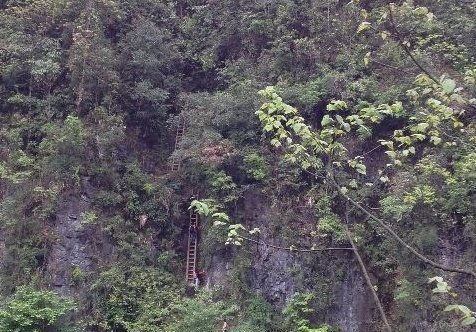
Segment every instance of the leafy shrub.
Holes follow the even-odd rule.
[[[222,198],[223,202],[228,203],[236,201],[241,195],[239,189],[231,176],[227,174],[224,170],[217,171],[212,169],[208,169],[207,174],[208,182],[212,190],[216,196]]]
[[[186,299],[174,307],[174,322],[169,325],[165,330],[169,332],[182,332],[184,331],[195,332],[214,331],[218,329],[220,323],[223,319],[235,314],[238,309],[235,305],[230,305],[222,301],[215,299],[212,292],[204,292],[193,298]]]
[[[163,324],[167,322],[171,314],[171,308],[179,299],[178,289],[170,275],[159,270],[155,267],[142,267],[138,266],[127,268],[114,266],[100,274],[98,279],[92,286],[92,294],[96,297],[94,302],[95,320],[92,325],[110,331],[122,331],[137,332],[144,331],[155,332],[162,331]]]
[[[303,332],[308,332],[312,331],[310,327],[310,313],[313,311],[310,307],[310,303],[314,296],[310,293],[300,294],[302,293],[296,293],[293,298],[286,306],[283,311],[283,313],[287,319],[287,325],[290,331]]]
[[[245,316],[250,322],[250,331],[275,331],[277,330],[276,326],[278,322],[274,319],[273,314],[273,310],[271,306],[263,297],[259,296],[255,296],[246,302]],[[247,331],[245,328],[243,331]]]
[[[331,332],[336,330],[330,326],[326,324],[322,325],[319,327],[311,327],[311,316],[314,311],[311,307],[314,296],[312,293],[296,293],[293,298],[286,306],[283,311],[283,313],[286,317],[287,321],[287,331],[306,332]]]
[[[29,286],[22,286],[17,289],[16,293],[11,296],[4,305],[0,307],[0,332],[11,332],[15,331],[22,332],[59,331],[63,331],[66,326],[62,318],[74,309],[74,304],[70,301],[62,298],[50,291],[38,291]]]
[[[255,152],[252,152],[245,155],[243,159],[243,165],[242,167],[248,177],[253,180],[260,181],[264,179],[268,176],[268,164],[264,157]]]
[[[79,175],[84,163],[86,156],[86,150],[89,133],[82,120],[74,116],[68,116],[63,123],[49,123],[45,125],[43,129],[46,135],[39,147],[40,154],[42,155],[42,166],[52,174],[55,179],[69,182],[71,184],[77,185],[79,182]]]

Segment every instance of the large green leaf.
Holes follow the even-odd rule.
[[[444,91],[449,94],[450,93],[451,93],[455,90],[456,86],[456,82],[454,80],[446,78],[441,83],[441,85]]]

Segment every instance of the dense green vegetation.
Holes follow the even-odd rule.
[[[288,296],[284,308],[275,307],[267,294],[251,287],[256,258],[247,239],[258,239],[246,202],[263,200],[256,193],[266,196],[266,205],[280,217],[258,227],[285,250],[349,246],[349,234],[360,250],[390,325],[396,331],[410,331],[418,321],[439,331],[466,329],[475,322],[476,220],[476,4],[472,1],[402,1],[392,4],[376,0],[349,1],[285,0],[234,1],[162,0],[8,0],[0,3],[0,331],[216,331],[223,318],[229,318],[232,332],[338,331],[337,323],[327,319],[335,301],[334,294],[352,257],[324,251],[312,254],[320,259],[302,258],[314,275],[306,276],[296,267],[295,279],[312,281]],[[217,208],[214,218],[204,218],[200,245],[201,267],[214,270],[214,257],[228,258],[227,277],[214,291],[193,293],[184,283],[186,218],[192,187],[209,199],[201,208]],[[59,296],[50,291],[59,289],[55,267],[60,243],[71,238],[64,220],[82,234],[79,258],[71,258]],[[178,150],[173,152],[175,128],[183,118],[188,126]],[[168,172],[171,155],[183,162],[180,172]],[[377,312],[370,325],[377,331],[385,330]],[[302,206],[312,211],[312,218],[303,217]],[[79,216],[72,215],[70,206],[80,206]],[[387,232],[391,228],[401,241]]]

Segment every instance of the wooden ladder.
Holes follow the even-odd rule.
[[[185,130],[185,119],[182,117],[180,117],[176,132],[175,143],[174,148],[174,152],[176,152],[183,137]],[[180,159],[176,156],[173,156],[171,162],[171,166],[170,170],[173,172],[177,171],[180,169],[181,163]]]
[[[196,269],[197,258],[198,240],[198,229],[199,223],[198,225],[199,220],[198,215],[195,211],[191,210],[190,213],[190,219],[189,226],[187,258],[186,273],[186,281],[190,284],[194,284],[194,272]],[[193,226],[195,230],[195,235],[193,238],[191,235],[191,230]]]
[[[197,263],[198,237],[198,224],[199,218],[198,214],[194,210],[190,210],[189,220],[188,241],[187,252],[186,275],[186,281],[190,284],[194,284],[194,273],[196,269]],[[185,119],[181,116],[177,127],[174,148],[174,152],[178,150],[179,145],[184,135],[185,131]],[[177,156],[173,156],[171,162],[171,172],[175,172],[179,170],[181,166],[181,161]],[[194,228],[195,232],[194,236],[191,235],[192,228]],[[196,195],[193,191],[191,195]]]

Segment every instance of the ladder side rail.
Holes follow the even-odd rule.
[[[176,152],[182,139],[185,132],[185,120],[181,115],[180,118],[176,131],[175,141],[174,148],[174,152]],[[171,162],[171,168],[170,168],[172,172],[180,170],[181,162],[177,157],[173,156]]]
[[[190,259],[189,255],[191,242],[190,239],[190,230],[189,233],[187,247],[187,256],[186,275],[185,275],[187,282],[189,279],[189,269]]]
[[[197,259],[198,239],[198,234],[196,233],[193,241],[191,238],[191,232],[192,226],[195,226],[195,231],[197,233],[198,223],[198,217],[197,213],[191,210],[189,214],[189,234],[187,256],[187,268],[186,266],[187,274],[187,278],[186,276],[187,281],[193,282],[193,275],[196,268]],[[190,281],[190,275],[192,275],[192,279]]]

